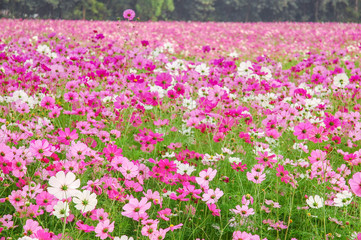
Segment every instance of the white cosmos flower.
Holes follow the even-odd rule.
[[[336,194],[336,198],[334,200],[334,206],[341,207],[346,206],[350,204],[352,200],[352,193],[346,190],[344,191]]]
[[[129,237],[125,235],[123,235],[119,238],[120,237],[114,237],[114,240],[134,240],[134,238],[133,237]]]
[[[347,85],[349,84],[349,80],[348,76],[344,73],[340,73],[335,76],[334,77],[333,85],[338,88],[343,88]]]
[[[18,239],[19,240],[38,240],[35,238],[33,238],[26,236],[23,237]]]
[[[249,61],[246,62],[241,62],[239,68],[238,66],[237,71],[238,75],[242,76],[246,76],[250,75],[252,71],[249,69],[252,68],[252,63]]]
[[[315,208],[317,209],[323,207],[324,203],[324,199],[318,195],[313,196],[315,197],[311,196],[306,200],[306,202],[311,208]]]
[[[183,106],[189,109],[190,110],[191,110],[195,109],[197,105],[196,103],[197,102],[190,98],[191,99],[188,99],[184,98],[183,101],[182,106]]]
[[[190,164],[185,164],[178,161],[175,161],[175,162],[177,166],[177,173],[181,175],[185,174],[185,173],[189,175],[190,175],[195,171],[195,167],[193,166],[188,165]]]
[[[53,215],[54,215],[58,218],[63,218],[69,216],[70,212],[69,205],[69,203],[61,201],[57,201],[59,202],[54,206],[53,210]]]
[[[199,65],[197,67],[196,65],[195,71],[202,75],[209,75],[209,71],[210,71],[209,67],[206,67],[208,66],[204,63],[203,63]]]
[[[94,193],[92,193],[88,190],[83,190],[85,191],[81,192],[80,191],[74,196],[73,201],[76,205],[75,204],[75,208],[83,212],[83,213],[91,211],[94,209],[95,209],[97,203],[96,194]]]
[[[237,164],[241,162],[242,160],[240,158],[236,157],[229,157],[229,162],[232,163],[236,163]]]
[[[49,181],[49,185],[52,186],[48,188],[48,192],[53,195],[60,200],[68,198],[73,196],[77,194],[78,190],[77,189],[80,185],[80,181],[78,178],[76,181],[76,177],[73,172],[69,172],[65,175],[66,174],[62,171],[61,171],[56,174],[56,176],[52,176]]]

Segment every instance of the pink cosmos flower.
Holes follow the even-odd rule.
[[[148,189],[146,193],[143,192],[144,196],[149,200],[147,201],[153,201],[153,204],[157,205],[159,204],[162,209],[162,203],[163,199],[160,195],[158,191],[153,192],[151,189]]]
[[[324,123],[326,127],[326,129],[328,129],[332,131],[336,129],[339,126],[341,126],[341,121],[337,118],[333,117],[335,116],[329,116],[331,117],[327,117],[324,119]]]
[[[54,98],[47,96],[43,98],[40,104],[43,107],[49,110],[53,108],[55,106],[55,102]]]
[[[7,214],[0,218],[0,223],[1,223],[3,227],[10,228],[14,226],[14,221],[12,221],[13,216],[9,214]],[[1,230],[0,232],[1,234]]]
[[[64,100],[67,102],[75,103],[79,100],[79,96],[77,92],[68,92],[64,94]]]
[[[267,166],[271,168],[273,168],[273,165],[271,164],[278,162],[276,161],[278,160],[274,159],[276,155],[274,154],[270,155],[269,156],[267,151],[264,153],[263,153],[259,151],[258,154],[260,156],[255,158],[258,160],[258,164],[259,163],[266,167]]]
[[[90,218],[95,221],[96,220],[100,221],[101,222],[106,221],[104,220],[108,219],[109,214],[106,212],[105,212],[103,208],[98,208],[100,209],[93,209],[95,210],[91,211],[92,215],[91,214]]]
[[[61,129],[58,134],[59,134],[58,141],[67,145],[69,145],[71,141],[78,139],[78,135],[76,131],[76,129],[74,129],[71,131],[70,132],[70,128],[65,128],[63,132]]]
[[[11,193],[11,194],[8,201],[16,208],[20,207],[25,205],[25,196],[21,190],[16,190],[18,191],[13,190]]]
[[[154,224],[152,223],[145,223],[145,224],[143,223],[144,227],[143,225],[141,232],[143,236],[150,237],[153,233],[157,231],[158,223],[158,222]]]
[[[358,172],[353,175],[352,179],[349,180],[349,184],[352,191],[356,196],[361,197],[361,172]]]
[[[296,138],[300,140],[304,139],[307,139],[309,135],[310,132],[313,128],[312,124],[308,122],[304,123],[301,123],[294,127],[294,135],[298,137]]]
[[[196,177],[196,182],[200,185],[204,186],[208,186],[210,181],[212,181],[215,176],[217,172],[217,170],[215,169],[209,168],[206,170],[204,170],[199,173],[199,176],[201,177]]]
[[[125,162],[130,161],[125,157],[121,156],[118,156],[114,157],[111,161],[111,165],[115,170],[120,171],[122,166]]]
[[[95,228],[96,227],[85,224],[80,220],[76,222],[76,226],[77,224],[76,228],[85,232],[91,232],[95,230]]]
[[[214,189],[216,190],[210,189],[209,188],[208,192],[203,194],[202,202],[203,201],[207,203],[205,204],[215,204],[218,200],[219,198],[223,196],[224,193],[218,188]]]
[[[308,140],[309,140],[315,143],[322,143],[323,141],[327,141],[328,139],[327,135],[327,131],[322,127],[319,128],[315,127],[310,131],[310,132],[308,136]]]
[[[221,210],[219,208],[218,210],[216,204],[207,204],[208,208],[211,212],[213,216],[220,216],[220,214]]]
[[[260,239],[258,235],[253,235],[249,233],[245,232],[236,231],[233,233],[233,237],[232,240],[258,240]]]
[[[257,184],[259,184],[263,182],[265,180],[266,176],[265,174],[261,172],[257,172],[251,171],[252,172],[247,172],[247,178],[248,180],[253,182]]]
[[[40,229],[32,236],[36,239],[42,240],[46,240],[55,239],[53,240],[61,239],[61,236],[56,236],[52,233],[50,233],[43,229]]]
[[[36,204],[39,206],[44,206],[47,212],[52,212],[53,208],[57,201],[54,201],[55,199],[53,195],[45,191],[42,192],[36,196]]]
[[[16,158],[12,163],[12,173],[15,177],[20,178],[22,178],[26,173],[27,172],[26,163],[23,159],[19,158]]]
[[[23,228],[24,230],[24,235],[29,236],[30,236],[37,232],[38,230],[42,229],[39,225],[39,223],[38,222],[31,219],[27,219],[27,220]]]
[[[51,113],[50,111],[48,115],[49,117],[50,118],[58,118],[60,115],[60,111],[63,109],[55,106],[51,111]]]
[[[149,238],[151,240],[163,240],[165,238],[166,234],[169,231],[166,229],[159,228],[161,229],[157,230],[150,235]]]
[[[135,192],[139,192],[143,191],[143,189],[142,185],[138,182],[133,181],[129,180],[125,180],[124,183],[124,184],[126,188],[127,189],[128,189]]]
[[[111,160],[112,159],[117,156],[122,156],[122,149],[117,147],[117,145],[109,144],[103,149],[103,151],[104,155]]]
[[[289,172],[285,170],[283,166],[279,164],[278,167],[277,169],[276,167],[277,173],[276,175],[279,177],[281,177],[281,181],[286,182],[284,183],[288,183],[290,179],[289,175],[288,177]]]
[[[246,164],[242,164],[242,162],[237,163],[235,162],[231,163],[231,165],[232,169],[237,171],[238,173],[238,171],[245,172],[243,171],[247,169]]]
[[[241,208],[238,204],[236,207],[236,209],[232,209],[229,211],[235,212],[233,213],[238,214],[243,217],[247,217],[251,215],[254,215],[255,213],[253,208],[248,208],[248,205],[243,205]]]
[[[126,9],[123,13],[123,16],[124,18],[129,20],[130,21],[134,19],[135,15],[135,14],[134,10],[130,9]]]
[[[51,146],[47,140],[45,139],[41,140],[33,140],[31,141],[29,149],[32,154],[39,160],[43,158],[44,156],[48,157],[51,156],[52,152],[51,150]]]
[[[73,157],[77,160],[84,160],[89,151],[89,149],[87,145],[81,142],[79,142],[75,143],[74,140],[71,145],[71,147],[69,151],[68,152],[70,158]]]
[[[94,231],[95,231],[97,237],[102,238],[100,239],[105,239],[110,236],[109,233],[114,231],[114,220],[111,224],[109,219],[104,220],[106,221],[100,222],[99,222]]]
[[[244,205],[248,205],[253,204],[254,200],[252,196],[249,194],[245,194],[247,195],[243,195],[242,198],[242,204]]]
[[[140,202],[139,200],[135,198],[131,198],[128,203],[123,206],[124,213],[123,211],[122,214],[122,215],[133,219],[134,220],[138,221],[139,220],[141,215],[145,213],[151,207],[151,203],[149,202],[148,202],[147,198],[143,197]]]
[[[166,221],[169,221],[169,218],[167,216],[171,215],[171,210],[170,208],[166,208],[166,209],[158,211],[157,219],[158,218],[160,218]]]
[[[128,99],[125,95],[121,95],[117,97],[116,98],[114,103],[114,107],[117,109],[121,109],[119,110],[125,109],[129,107],[128,103]]]
[[[308,160],[309,158],[311,164],[315,163],[316,162],[321,161],[321,162],[325,160],[326,158],[327,153],[324,151],[318,149],[311,151],[311,156],[308,157]]]
[[[137,176],[139,172],[138,169],[138,167],[132,162],[128,160],[126,162],[125,160],[120,168],[120,171],[126,179],[130,180],[131,179]]]
[[[154,82],[155,85],[158,86],[163,87],[161,88],[166,89],[172,85],[171,82],[172,84],[172,76],[168,73],[161,73],[156,76],[156,80]]]
[[[184,188],[184,195],[190,195],[191,199],[197,201],[195,200],[202,198],[198,195],[201,194],[202,190],[200,189],[196,189],[194,185],[188,184],[183,184],[185,185]]]
[[[184,225],[181,223],[177,225],[175,225],[171,224],[170,227],[169,227],[163,230],[168,231],[169,231],[169,230],[173,232],[174,230],[179,229]]]
[[[27,103],[21,102],[23,103],[20,103],[16,105],[16,109],[19,113],[23,114],[25,113],[29,113],[30,111],[30,109]]]

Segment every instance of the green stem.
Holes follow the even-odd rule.
[[[64,235],[65,235],[66,221],[67,217],[65,212],[64,223],[63,222],[62,236],[61,240],[62,238],[62,240],[65,239]],[[68,204],[66,201],[65,210],[67,208],[67,204]]]

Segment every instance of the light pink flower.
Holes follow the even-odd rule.
[[[356,196],[361,197],[361,172],[358,172],[353,175],[352,179],[349,180],[349,184],[352,191]]]
[[[114,231],[114,220],[111,224],[109,219],[104,220],[106,221],[100,222],[99,222],[94,231],[95,231],[97,237],[102,238],[100,239],[105,239],[110,236],[109,233]]]
[[[214,189],[216,190],[210,189],[209,188],[208,192],[203,194],[202,202],[203,201],[207,203],[205,204],[215,204],[218,200],[219,198],[223,196],[224,193],[218,188]]]
[[[138,221],[143,214],[151,207],[151,203],[149,202],[148,202],[147,198],[143,197],[140,202],[139,200],[135,198],[131,198],[128,203],[123,206],[124,213],[123,211],[122,214],[122,215],[133,219],[134,220]]]
[[[241,208],[238,204],[236,207],[236,209],[232,209],[229,211],[235,212],[233,213],[238,214],[244,217],[247,217],[251,215],[254,215],[255,213],[253,208],[248,208],[248,205],[243,205]]]
[[[39,223],[38,222],[31,219],[27,219],[26,223],[23,228],[24,229],[24,233],[26,236],[30,236],[37,232],[38,230],[42,229],[39,225]]]
[[[138,167],[131,162],[132,161],[127,160],[126,161],[125,160],[120,168],[120,171],[126,179],[130,180],[131,179],[137,176],[139,172],[138,169]]]
[[[212,181],[214,178],[217,172],[217,170],[215,169],[209,168],[206,170],[204,170],[199,173],[199,176],[201,177],[196,177],[196,182],[200,185],[204,186],[208,186],[210,181]]]
[[[32,140],[29,147],[30,151],[34,156],[35,157],[40,160],[41,159],[45,156],[49,157],[52,153],[51,148],[51,144],[50,146],[49,142],[45,139],[41,140]]]

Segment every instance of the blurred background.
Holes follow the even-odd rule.
[[[5,18],[25,18],[48,19],[75,19],[98,20],[115,20],[119,19],[123,20],[122,14],[124,10],[130,8],[136,11],[137,21],[156,21],[160,20],[167,21],[210,21],[233,22],[256,22],[260,21],[269,22],[291,21],[304,22],[360,22],[360,14],[359,0],[0,0],[0,17]]]

